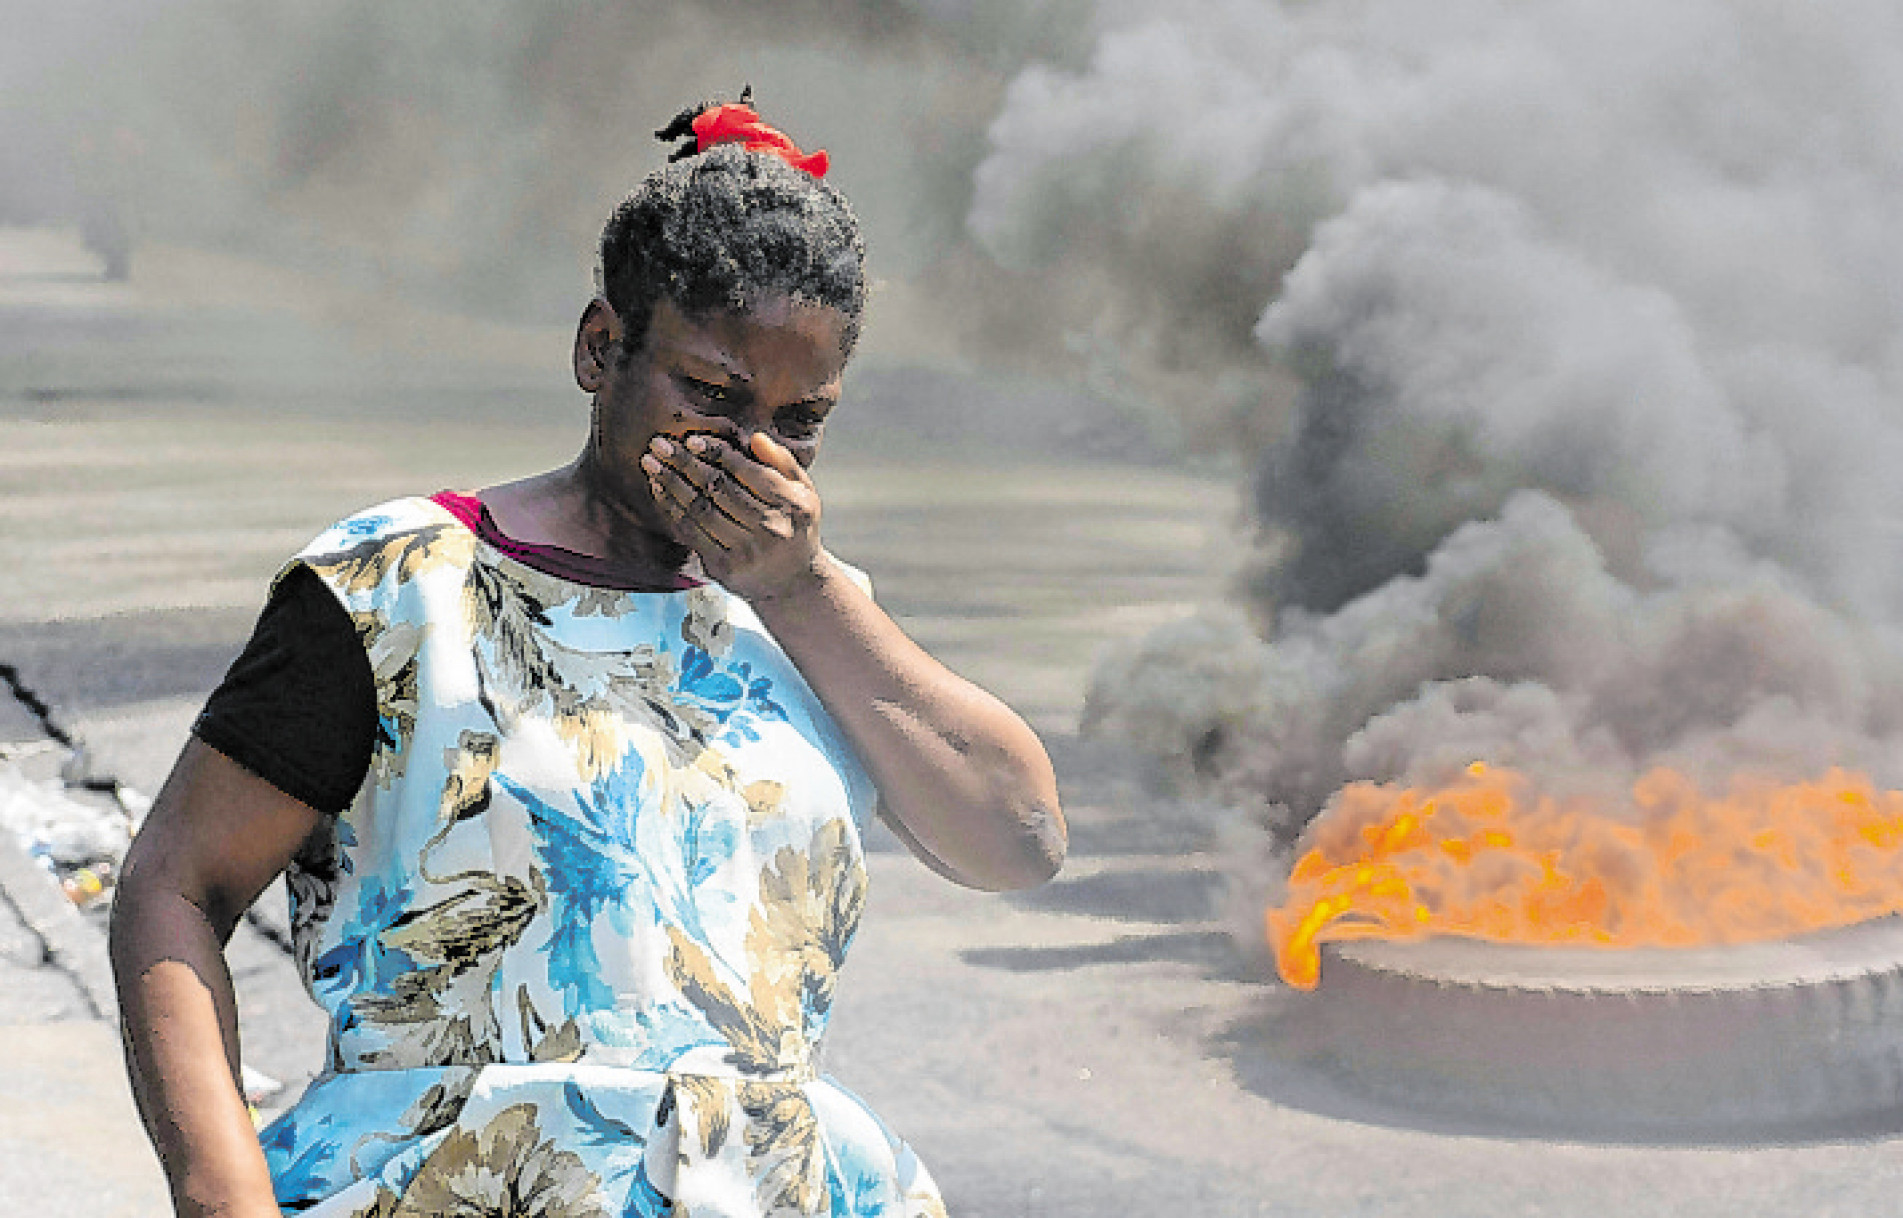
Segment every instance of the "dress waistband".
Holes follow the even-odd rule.
[[[660,1065],[615,1060],[616,1053],[592,1045],[581,1055],[563,1060],[528,1061],[506,1060],[421,1065],[398,1062],[342,1061],[324,1073],[333,1075],[368,1074],[413,1070],[482,1072],[487,1070],[546,1069],[568,1067],[614,1070],[663,1078],[702,1078],[744,1083],[807,1084],[821,1077],[812,1059],[781,1064],[770,1070],[746,1069],[730,1061],[725,1046],[691,1046]]]

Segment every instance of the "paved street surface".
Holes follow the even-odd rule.
[[[903,463],[832,453],[821,469],[830,546],[872,573],[882,598],[928,648],[1024,709],[1052,744],[1073,825],[1073,860],[1060,880],[1036,892],[999,898],[948,887],[879,840],[868,917],[842,983],[827,1067],[918,1146],[960,1218],[1095,1218],[1100,1215],[1868,1215],[1903,1211],[1903,1139],[1780,1145],[1648,1146],[1542,1140],[1502,1129],[1458,1132],[1355,1105],[1302,1071],[1276,1022],[1300,997],[1264,981],[1231,944],[1218,834],[1192,812],[1146,794],[1114,750],[1076,739],[1076,712],[1094,656],[1216,594],[1225,573],[1231,494],[1210,479],[1160,467],[1009,463],[967,451],[909,454]],[[387,496],[488,481],[565,460],[580,435],[583,402],[561,379],[566,336],[422,315],[315,280],[185,250],[141,250],[131,285],[102,285],[70,236],[0,230],[0,657],[86,747],[77,768],[156,791],[199,703],[241,642],[275,564],[336,515]],[[86,951],[68,937],[98,923],[49,913],[45,877],[17,850],[0,889],[0,1214],[83,1213],[92,1218],[164,1214],[163,1190],[133,1114]],[[323,1028],[272,938],[283,919],[281,894],[269,894],[233,946],[248,1064],[297,1088],[315,1067]],[[44,724],[0,700],[0,743],[44,739]]]

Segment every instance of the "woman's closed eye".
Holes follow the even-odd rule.
[[[781,434],[791,439],[809,439],[817,437],[822,430],[825,420],[824,413],[810,408],[798,407],[781,413],[776,420],[776,426]]]
[[[703,402],[723,409],[729,407],[735,400],[735,393],[729,386],[692,377],[683,376],[681,380],[689,393]]]

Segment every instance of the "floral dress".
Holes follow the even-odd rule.
[[[815,1069],[836,981],[867,892],[860,833],[874,796],[863,770],[801,676],[744,603],[716,586],[633,593],[567,581],[502,555],[433,501],[406,498],[340,522],[300,554],[348,610],[375,673],[379,724],[370,771],[354,803],[301,851],[288,873],[297,961],[311,994],[330,1015],[327,1066],[295,1105],[260,1134],[283,1210],[322,1218],[477,1215],[537,1216],[943,1215],[930,1175],[862,1103]]]

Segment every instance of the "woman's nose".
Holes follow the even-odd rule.
[[[727,426],[723,428],[723,437],[741,453],[749,451],[752,437],[759,429],[756,425],[729,420]]]

